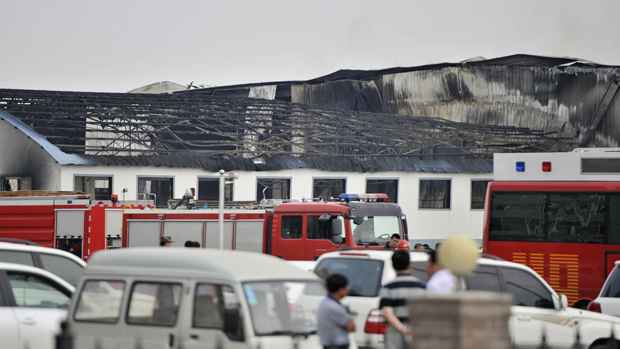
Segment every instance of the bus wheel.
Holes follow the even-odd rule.
[[[586,299],[581,299],[573,304],[572,307],[580,309],[587,310],[587,308],[590,302],[590,300]]]

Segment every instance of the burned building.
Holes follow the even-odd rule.
[[[536,56],[519,54],[499,58],[470,60],[457,63],[444,63],[412,67],[371,70],[341,70],[325,76],[305,81],[271,82],[219,87],[177,92],[184,94],[196,94],[252,97],[257,95],[257,91],[268,90],[269,94],[258,94],[263,98],[280,100],[318,107],[357,111],[406,115],[421,115],[472,124],[522,127],[549,132],[558,132],[567,137],[571,137],[582,146],[619,146],[620,139],[620,67],[604,65],[578,59]]]

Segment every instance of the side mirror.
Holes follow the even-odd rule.
[[[359,225],[363,224],[364,220],[364,217],[354,217],[353,220],[354,224]]]
[[[568,308],[569,307],[568,303],[568,299],[566,295],[564,294],[560,294],[560,310],[564,310]]]

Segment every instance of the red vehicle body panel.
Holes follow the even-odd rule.
[[[492,254],[505,259],[528,265],[542,276],[557,292],[566,294],[570,303],[575,303],[580,300],[590,300],[596,297],[608,273],[613,266],[614,261],[620,259],[620,245],[608,244],[580,243],[512,241],[491,241],[489,237],[491,222],[492,193],[498,192],[620,192],[620,182],[606,182],[566,181],[562,182],[546,181],[500,181],[489,183],[486,194],[483,241],[483,249],[484,253]]]

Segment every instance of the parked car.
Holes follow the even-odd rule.
[[[78,283],[86,264],[85,262],[76,256],[63,250],[19,243],[0,242],[0,262],[21,264],[28,266],[32,266],[44,269],[55,274],[75,287]]]
[[[316,332],[316,312],[325,292],[320,279],[312,273],[298,268],[279,258],[257,253],[178,248],[129,248],[125,249],[99,251],[90,260],[79,286],[79,296],[72,301],[69,323],[76,337],[75,348],[116,348],[120,347],[165,348],[286,348],[316,348],[320,346]]]
[[[18,264],[0,263],[0,337],[3,348],[21,348],[54,349],[54,336],[59,330],[60,324],[66,317],[66,308],[74,291],[74,287],[54,274],[38,268]]]
[[[616,261],[614,267],[607,277],[597,298],[588,304],[588,310],[614,316],[620,317],[620,261]]]
[[[518,346],[538,346],[544,329],[549,343],[561,347],[571,347],[575,337],[575,329],[579,327],[582,343],[588,347],[594,347],[610,339],[612,325],[616,328],[615,333],[620,333],[620,318],[568,307],[566,296],[557,294],[540,276],[527,266],[492,258],[479,258],[477,270],[464,280],[466,289],[508,293],[513,297],[512,315],[510,321],[510,328],[513,339]],[[355,337],[359,347],[383,348],[383,334],[386,326],[381,312],[378,308],[378,295],[382,284],[394,278],[396,274],[391,266],[391,251],[343,251],[324,254],[317,261],[316,272],[320,275],[327,275],[333,273],[341,273],[349,279],[351,289],[350,296],[342,301],[354,311],[360,314],[356,320],[357,330]],[[416,276],[425,282],[426,274],[427,254],[422,252],[411,252],[412,271]]]

